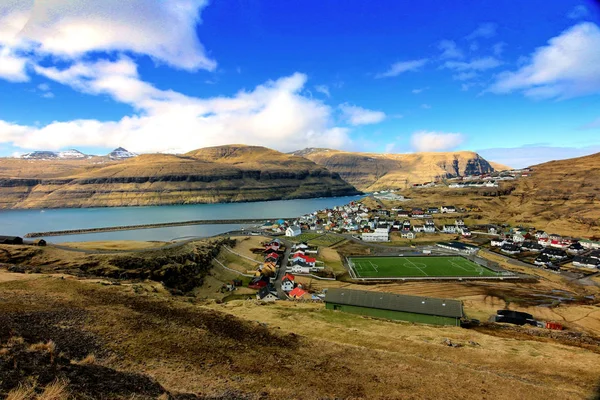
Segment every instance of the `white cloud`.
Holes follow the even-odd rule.
[[[384,120],[386,116],[384,112],[371,110],[356,106],[345,103],[339,106],[345,120],[352,125],[356,126],[358,125],[375,124],[380,122]]]
[[[455,70],[460,71],[481,71],[496,68],[502,64],[499,60],[493,57],[483,57],[474,59],[468,62],[460,61],[448,61],[444,63],[444,67]]]
[[[331,96],[329,88],[327,85],[317,85],[313,88],[315,88],[315,92],[316,91],[323,94],[327,97],[330,98]]]
[[[512,72],[506,71],[498,75],[496,82],[491,86],[490,91],[496,93],[509,93],[515,91],[522,91],[525,96],[537,98],[567,98],[591,94],[600,93],[600,50],[600,28],[593,23],[585,22],[574,26],[548,41],[548,45],[535,50],[526,64],[516,71]]]
[[[10,48],[1,46],[0,43],[0,78],[13,82],[25,82],[29,80],[26,71],[27,60],[26,59],[15,54]]]
[[[385,72],[377,74],[375,77],[376,78],[394,77],[399,75],[405,72],[413,72],[417,71],[427,63],[429,59],[419,59],[417,60],[405,61],[392,64],[389,69]]]
[[[427,131],[417,131],[411,137],[411,144],[414,149],[419,152],[424,152],[443,151],[450,150],[455,148],[464,142],[464,135],[457,133],[431,132]]]
[[[146,55],[171,66],[193,71],[200,69],[214,70],[217,63],[207,55],[197,36],[195,28],[200,21],[199,11],[207,5],[207,0],[169,0],[168,2],[159,0],[53,0],[39,1],[15,0],[4,0],[0,7],[0,44],[13,50],[32,52],[41,56],[49,55],[74,60],[92,51],[120,52]]]
[[[37,86],[38,89],[45,92],[50,90],[50,86],[46,83],[42,83]]]
[[[432,107],[431,105],[427,104],[421,104],[421,108],[426,109],[431,109]]]
[[[455,58],[463,58],[464,56],[463,52],[458,47],[454,41],[450,40],[443,40],[438,43],[438,49],[442,51],[441,57],[442,59]]]
[[[579,19],[587,17],[590,13],[588,9],[585,5],[577,5],[567,14],[568,18],[573,19]]]
[[[41,96],[44,98],[53,98],[55,97],[53,93],[51,92],[46,92]]]
[[[410,92],[414,94],[419,94],[428,89],[426,86],[425,88],[420,88],[414,89]]]
[[[63,70],[52,68],[40,70],[48,78],[69,84],[76,89],[88,93],[109,95],[118,100],[133,105],[139,112],[116,121],[80,120],[61,122],[54,122],[42,127],[17,125],[0,120],[0,143],[9,143],[21,149],[48,149],[53,150],[79,146],[108,148],[122,146],[137,152],[158,152],[162,151],[183,152],[207,146],[234,143],[243,143],[268,146],[287,151],[305,147],[328,147],[345,148],[352,145],[347,129],[334,126],[332,109],[319,101],[308,98],[300,94],[306,83],[306,76],[299,73],[260,85],[251,91],[241,91],[231,97],[219,97],[204,99],[190,97],[171,91],[162,91],[147,83],[139,80],[135,66],[130,59],[124,58],[113,62],[80,63]]]
[[[472,40],[478,38],[490,38],[496,35],[497,24],[493,23],[483,23],[478,26],[478,28],[465,37],[468,40]]]

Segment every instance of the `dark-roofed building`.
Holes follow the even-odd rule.
[[[346,289],[328,289],[325,297],[326,309],[335,310],[374,317],[395,320],[400,320],[427,324],[459,326],[463,314],[462,303],[456,300],[452,300],[377,292]]]
[[[20,245],[23,244],[23,240],[21,237],[13,236],[0,236],[0,244]]]
[[[462,243],[460,242],[453,241],[449,242],[441,242],[437,243],[437,246],[442,248],[448,250],[466,254],[474,254],[478,252],[479,248],[476,246],[471,245]]]

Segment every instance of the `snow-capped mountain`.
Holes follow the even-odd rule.
[[[108,154],[108,157],[112,159],[123,159],[135,157],[137,156],[137,154],[129,151],[121,147],[118,147],[118,148],[114,150]]]
[[[70,149],[70,150],[58,152],[48,151],[36,151],[29,153],[24,154],[19,158],[28,159],[41,159],[45,160],[50,159],[79,159],[88,158],[89,156],[84,154],[79,151],[75,149]]]

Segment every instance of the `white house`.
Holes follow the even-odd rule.
[[[491,246],[498,247],[500,247],[507,243],[505,239],[499,238],[493,238],[495,239],[491,239]]]
[[[442,231],[445,233],[456,233],[457,231],[457,227],[454,225],[443,225]]]
[[[514,233],[512,237],[513,242],[517,243],[521,243],[525,241],[525,237],[520,233]]]
[[[287,272],[288,271],[294,274],[307,274],[311,272],[311,267],[307,265],[306,265],[295,264],[290,267],[287,268]]]
[[[389,241],[389,229],[387,228],[377,228],[373,230],[375,231],[374,232],[368,233],[363,233],[361,236],[362,240],[368,242],[382,242]]]
[[[290,226],[286,229],[285,234],[285,236],[290,237],[295,237],[300,235],[301,233],[301,228],[298,226],[297,226],[293,225],[295,226]]]
[[[440,209],[441,213],[453,213],[457,212],[456,208],[453,206],[441,206]]]
[[[282,279],[282,281],[281,286],[283,291],[288,292],[292,291],[294,288],[294,276],[290,274],[286,274]]]
[[[424,228],[426,228],[422,225],[414,225],[413,227],[413,231],[416,232],[424,232]]]
[[[256,296],[258,301],[259,300],[260,300],[268,302],[273,302],[277,300],[278,300],[277,293],[271,290],[271,288],[267,286],[266,286],[259,290],[259,291]]]
[[[460,227],[465,226],[465,224],[463,220],[462,219],[459,219],[455,220],[455,226]]]
[[[401,232],[401,237],[404,238],[410,239],[414,239],[416,236],[415,232],[408,230],[409,231],[403,230]]]
[[[427,221],[424,226],[423,231],[423,232],[428,233],[435,233],[436,229],[435,224],[434,225],[433,221]]]

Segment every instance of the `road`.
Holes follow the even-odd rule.
[[[286,250],[283,256],[280,261],[280,267],[277,271],[277,275],[275,281],[275,287],[277,291],[278,297],[283,300],[287,300],[287,295],[282,289],[281,285],[282,279],[286,272],[288,261],[291,251],[292,243],[286,240],[278,239],[286,246]]]

